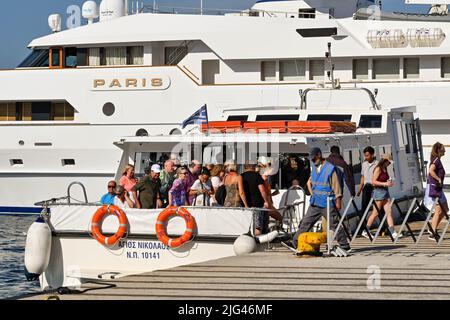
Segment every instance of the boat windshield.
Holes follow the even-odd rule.
[[[28,56],[18,67],[19,68],[23,68],[42,67],[49,67],[49,50],[43,49],[36,49],[31,52]]]

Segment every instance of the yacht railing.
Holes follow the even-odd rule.
[[[276,11],[271,11],[256,9],[246,9],[214,8],[184,7],[177,7],[153,5],[144,4],[144,5],[138,8],[135,13],[146,13],[169,14],[181,14],[204,15],[231,15],[253,17],[289,18],[309,19],[313,19],[318,17],[322,17],[330,19],[334,19],[333,14],[319,12],[311,13],[294,12]]]

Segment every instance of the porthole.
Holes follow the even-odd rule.
[[[103,107],[103,112],[105,116],[112,116],[115,112],[115,107],[113,103],[107,102],[109,103],[105,103]]]
[[[140,129],[136,132],[136,136],[140,137],[147,136],[149,135],[147,131],[147,130],[140,128],[142,129]]]
[[[182,134],[181,130],[177,129],[173,129],[170,133],[170,135],[180,135]]]

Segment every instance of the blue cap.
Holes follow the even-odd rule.
[[[314,159],[314,157],[318,155],[322,155],[322,152],[320,148],[316,147],[315,147],[311,149],[309,153],[309,159]]]

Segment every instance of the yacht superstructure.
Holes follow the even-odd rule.
[[[127,14],[126,1],[103,0],[100,7],[100,21],[95,22],[96,14],[86,14],[91,23],[74,29],[59,31],[57,17],[50,22],[55,23],[54,33],[34,40],[30,44],[31,54],[17,69],[0,71],[0,151],[0,176],[7,186],[0,192],[2,211],[26,211],[36,201],[48,198],[66,187],[70,181],[78,180],[92,187],[90,194],[103,194],[108,179],[114,178],[119,152],[112,143],[117,137],[181,133],[181,123],[202,105],[207,105],[210,121],[251,117],[260,110],[265,120],[283,120],[284,113],[277,110],[291,109],[288,120],[295,120],[295,110],[301,108],[301,92],[313,86],[323,87],[332,81],[329,77],[330,63],[325,56],[329,43],[332,49],[335,83],[342,87],[363,87],[375,92],[381,109],[407,105],[416,106],[420,118],[426,159],[431,146],[436,140],[450,145],[450,114],[447,110],[447,103],[450,99],[450,23],[433,15],[391,20],[373,2],[352,0],[260,1],[248,10],[221,15],[166,14],[141,10],[136,14]],[[333,93],[325,90],[315,94],[306,108],[318,119],[333,120],[335,107],[359,110],[359,129],[376,129],[386,125],[375,118],[364,118],[361,112],[369,110],[365,101],[342,95],[337,100]],[[415,134],[405,128],[402,133],[406,140]],[[442,9],[439,17],[446,17],[446,11]]]

